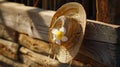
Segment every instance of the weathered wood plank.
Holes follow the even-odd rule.
[[[30,55],[23,55],[25,54],[22,55],[23,63],[24,63],[28,66],[35,67],[40,67],[38,66],[43,67],[45,66],[40,64],[36,61],[34,61],[36,62],[32,61],[30,57],[28,56]],[[88,65],[89,64],[83,64],[82,62],[76,61],[72,61],[72,67],[88,67]],[[65,65],[65,64],[64,63],[64,65]],[[90,67],[90,64],[89,66]],[[62,66],[61,65],[61,67],[62,67]]]
[[[27,7],[20,4],[13,3],[7,2],[9,3],[1,3],[0,6],[0,10],[1,14],[0,21],[1,23],[6,25],[19,32],[27,34],[32,37],[40,39],[47,41],[48,41],[48,36],[45,35],[48,35],[48,30],[51,19],[55,12],[55,11],[42,10],[38,8],[31,7]],[[108,24],[97,21],[95,21],[87,20],[86,34],[85,37],[87,39],[99,41],[111,43],[115,43],[120,42],[120,41],[117,40],[120,40],[120,38],[118,36],[119,31],[118,30],[120,26]]]
[[[80,49],[80,53],[78,53],[78,56],[79,56],[83,55],[92,59],[109,67],[116,67],[116,63],[117,59],[116,58],[118,57],[115,57],[119,55],[115,53],[118,51],[114,51],[119,48],[120,48],[120,46],[108,43],[103,42],[99,42],[90,40],[84,40],[82,45]],[[95,63],[90,60],[84,62],[91,62],[91,64],[97,64]],[[76,57],[79,58],[78,61],[79,59],[84,61],[86,59],[82,59],[81,57]],[[99,66],[98,63],[97,65]]]
[[[14,30],[2,24],[0,24],[0,37],[8,40],[16,42],[17,41],[18,33]]]
[[[30,50],[23,47],[19,50],[22,52],[22,53],[28,55],[29,58],[35,62],[46,66],[59,67],[59,62],[46,56],[39,54],[36,53]]]
[[[21,57],[23,58],[21,58],[23,62],[23,63],[27,65],[27,67],[45,67],[33,61],[26,55],[23,55],[22,53]]]
[[[0,55],[0,67],[29,67],[25,64],[23,64],[19,62],[11,60],[11,59],[4,57],[6,56]]]
[[[23,46],[28,48],[34,51],[41,53],[51,54],[52,53],[48,51],[50,51],[50,45],[49,44],[45,42],[40,40],[34,39],[26,35],[22,34],[20,34],[19,39],[19,43]]]
[[[42,31],[38,29],[42,29],[38,27],[41,26],[43,26],[48,27],[50,20],[51,19],[49,15],[46,14],[51,14],[52,16],[54,12],[52,11],[47,11],[35,8],[36,7],[25,7],[24,5],[13,3],[1,3],[0,6],[1,10],[0,8],[1,16],[1,20],[3,24],[5,24],[13,29],[15,29],[15,30],[20,32],[23,33],[27,34],[33,37],[40,38],[42,38],[44,40],[48,40],[43,34],[41,37],[41,33],[38,33]],[[11,7],[8,7],[9,4]],[[48,22],[49,23],[44,23],[44,22]],[[14,18],[14,20],[11,19]],[[13,11],[8,11],[11,10]]]
[[[75,58],[75,60],[82,62],[83,62],[87,65],[91,65],[91,67],[109,67],[109,66],[99,62],[98,60],[98,63],[95,59],[94,61],[91,57],[89,57],[82,53],[78,53],[78,54]]]
[[[0,53],[5,56],[14,60],[17,60],[18,56],[17,55],[19,45],[16,43],[8,41],[1,39],[0,40]]]
[[[25,56],[31,60],[41,65],[43,65],[47,67],[50,67],[48,66],[53,67],[64,67],[62,66],[66,67],[70,65],[68,64],[63,64],[54,59],[51,58],[44,55],[38,54],[26,48],[22,47],[20,50],[23,54]],[[83,64],[76,61],[73,61],[72,65],[73,67],[78,66],[79,67],[83,67]],[[74,64],[75,64],[75,65],[74,66]],[[85,65],[85,67],[86,67],[86,66]]]
[[[119,41],[120,38],[119,39],[120,36],[120,26],[116,25],[108,24],[102,22],[90,20],[87,20],[87,23],[85,35],[85,39],[93,40],[101,42],[112,43],[114,44],[120,42],[120,39]]]

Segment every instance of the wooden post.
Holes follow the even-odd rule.
[[[120,24],[119,21],[120,17],[119,19],[120,15],[119,17],[120,13],[120,9],[119,11],[120,5],[119,6],[120,2],[119,0],[113,0],[115,1],[111,0],[96,0],[96,9],[97,11],[96,18],[99,22],[100,21],[107,23],[116,24]]]
[[[104,22],[109,23],[108,8],[108,5],[107,0],[96,0],[96,7],[97,11],[96,16],[96,20]]]

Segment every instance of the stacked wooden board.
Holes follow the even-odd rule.
[[[52,16],[54,15],[55,11],[43,10],[38,8],[32,7],[27,7],[22,4],[13,3],[9,2],[0,1],[0,50],[1,57],[0,55],[0,62],[1,66],[3,65],[24,67],[28,67],[30,66],[35,67],[44,66],[49,67],[47,66],[56,67],[65,67],[69,65],[70,64],[63,64],[57,61],[57,59],[52,59],[53,57],[53,53],[48,50],[50,50],[50,46],[48,40],[48,30]],[[72,66],[75,67],[85,67],[89,66],[96,67],[119,67],[120,59],[120,26],[118,25],[107,24],[102,22],[90,20],[87,20],[87,23],[85,35],[83,43],[78,54],[73,61]]]

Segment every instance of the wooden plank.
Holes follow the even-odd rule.
[[[84,40],[82,45],[80,49],[80,55],[78,52],[78,56],[81,56],[81,54],[92,59],[97,61],[98,62],[103,64],[109,67],[113,67],[116,66],[117,62],[116,64],[117,59],[116,58],[118,57],[115,57],[119,55],[115,53],[118,51],[115,51],[115,50],[120,48],[120,46],[108,43],[103,42],[99,42],[90,40]],[[85,62],[91,62],[91,64],[97,64],[95,63],[90,60],[89,60]],[[82,57],[77,57],[81,60],[86,60],[81,58]],[[99,66],[98,63],[97,65]]]
[[[53,59],[43,55],[39,54],[36,53],[30,50],[23,47],[19,50],[22,52],[22,53],[28,55],[27,57],[28,57],[33,61],[35,62],[46,66],[59,67],[59,62]]]
[[[36,63],[36,60],[35,62],[31,60],[32,59],[28,56],[30,55],[26,55],[22,54],[23,64],[24,62],[27,66],[40,67],[38,66],[43,67],[45,66],[37,63],[39,62]],[[78,61],[73,61],[72,63],[72,67],[84,67],[82,66],[87,67],[88,65],[88,64],[82,65],[84,64]],[[65,65],[65,64],[64,63],[64,65]],[[89,66],[90,66],[91,65],[89,65]],[[62,67],[62,66],[61,65],[61,67]]]
[[[0,6],[1,10],[0,8],[2,15],[0,16],[4,19],[1,19],[2,22],[1,23],[5,24],[13,29],[22,33],[28,34],[28,35],[33,37],[38,38],[45,40],[48,40],[45,35],[42,35],[42,37],[40,31],[41,33],[41,31],[39,27],[39,26],[43,26],[44,28],[44,26],[48,28],[49,23],[43,23],[46,22],[50,22],[51,17],[50,19],[49,17],[51,16],[46,15],[52,13],[52,14],[55,12],[49,11],[45,11],[44,13],[44,10],[38,9],[34,7],[26,7],[20,4],[12,3],[2,3],[4,4],[0,4]],[[6,6],[8,5],[12,6],[10,7]],[[11,9],[13,11],[8,11]],[[12,20],[13,17],[15,20]],[[39,17],[36,17],[37,16]]]
[[[87,20],[87,23],[85,35],[85,39],[93,40],[101,42],[112,43],[112,44],[119,43],[120,43],[120,39],[119,41],[120,37],[119,39],[120,35],[120,26],[116,25],[108,24],[97,21],[89,20]]]
[[[1,3],[0,6],[0,10],[2,11],[0,11],[2,15],[0,16],[2,17],[0,22],[19,32],[27,34],[32,37],[35,38],[41,39],[47,41],[48,41],[48,36],[45,35],[48,35],[48,30],[51,19],[55,12],[55,11],[42,10],[38,8],[31,7],[27,7],[20,4],[12,3],[8,2],[10,3]],[[120,39],[118,34],[119,32],[118,30],[120,29],[118,25],[113,25],[105,23],[99,22],[100,21],[87,20],[86,34],[85,37],[87,39],[94,40],[102,42],[113,43],[118,43]],[[3,17],[3,21],[2,19]]]
[[[1,39],[0,40],[0,51],[1,55],[3,55],[14,60],[17,60],[18,58],[17,54],[19,45],[16,43],[8,41]]]
[[[83,53],[78,53],[78,55],[75,57],[75,60],[79,61],[79,62],[84,62],[86,65],[91,65],[91,67],[108,67],[108,65],[105,64],[105,65],[103,63],[101,63],[99,61],[97,62],[97,60],[93,60],[90,56],[89,57],[83,54]],[[90,66],[89,67],[90,67]]]
[[[23,63],[27,65],[27,67],[45,67],[33,61],[26,55],[23,55],[22,53],[21,57],[23,58],[21,58],[23,62]]]
[[[45,42],[40,40],[34,39],[26,35],[22,34],[20,34],[19,39],[19,43],[23,46],[28,48],[39,53],[43,53],[50,54],[52,53],[48,51],[50,51],[50,45],[49,44]]]
[[[70,65],[68,64],[64,64],[60,63],[56,60],[44,55],[40,54],[38,54],[30,50],[23,47],[19,50],[23,53],[24,57],[25,56],[35,62],[39,64],[43,65],[47,67],[64,67],[62,66],[66,67]],[[74,67],[75,65],[74,64],[78,64],[75,66],[82,67],[83,67],[83,64],[76,61],[75,60],[72,64]],[[26,55],[24,55],[24,54],[25,54]],[[76,63],[76,62],[77,62],[78,63]]]
[[[0,55],[0,67],[29,67],[25,64],[23,64],[20,62],[14,61],[10,59],[5,57],[5,56]]]
[[[0,37],[5,39],[8,40],[16,42],[17,41],[18,33],[14,30],[2,24],[0,24]]]

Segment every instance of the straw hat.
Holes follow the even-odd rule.
[[[81,45],[81,41],[82,42],[85,30],[86,22],[86,14],[84,9],[82,5],[78,3],[74,2],[70,2],[70,3],[65,4],[61,7],[60,7],[52,18],[52,19],[49,30],[49,39],[52,49],[53,52],[56,56],[59,61],[63,63],[67,63],[71,61],[77,54]]]

